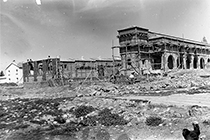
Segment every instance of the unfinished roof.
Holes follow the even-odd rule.
[[[60,59],[61,64],[62,62],[65,63],[74,63],[75,61],[75,59]]]
[[[203,46],[210,47],[210,44],[203,42],[201,42],[193,40],[183,38],[169,35],[160,33],[154,32],[149,31],[149,29],[136,26],[132,26],[130,27],[118,30],[118,33],[120,33],[128,31],[137,30],[135,29],[148,32],[148,33],[149,40],[153,41],[152,40],[164,39],[162,38],[167,39],[168,39],[176,41],[180,41],[180,42],[192,44],[197,45]]]
[[[154,40],[165,39],[176,41],[177,41],[190,44],[204,46],[210,47],[210,45],[208,44],[207,44],[200,42],[190,40],[181,38],[178,38],[166,36],[159,36],[155,37],[149,38],[150,41]]]
[[[169,35],[159,33],[151,32],[149,33],[152,34],[149,38],[150,41],[155,40],[163,39],[167,39],[175,41],[179,41],[180,42],[192,44],[197,45],[210,47],[210,44],[209,44],[202,42],[197,41],[183,38],[179,37],[177,37]]]
[[[137,29],[138,30],[149,31],[149,29],[136,26],[132,26],[130,27],[118,30],[118,32],[121,32],[131,30]]]
[[[79,60],[75,60],[75,62],[94,62],[96,60],[92,60],[88,59],[90,60],[86,59],[77,59]]]

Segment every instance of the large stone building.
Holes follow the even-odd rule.
[[[126,74],[130,72],[135,71],[140,74],[151,73],[156,71],[160,71],[164,72],[172,70],[181,69],[205,69],[210,62],[210,45],[205,42],[200,42],[173,36],[152,32],[145,28],[135,26],[127,28],[119,30],[118,31],[119,44],[121,45],[116,47],[119,48],[123,67],[122,71]]]

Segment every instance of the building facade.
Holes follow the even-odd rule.
[[[172,36],[158,33],[152,32],[148,29],[135,26],[136,27],[131,27],[120,30],[118,30],[119,46],[118,45],[125,75],[133,71],[138,72],[136,73],[143,74],[152,73],[156,71],[160,71],[165,72],[178,69],[205,69],[209,67],[210,61],[210,45],[205,42],[200,42],[182,38]]]
[[[22,84],[23,82],[23,71],[21,66],[19,66],[13,61],[5,70],[6,83],[11,83]]]

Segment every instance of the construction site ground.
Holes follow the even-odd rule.
[[[76,82],[66,86],[53,87],[33,86],[22,87],[0,86],[0,139],[3,140],[89,140],[184,140],[182,133],[182,129],[187,128],[192,130],[192,121],[198,121],[201,131],[200,139],[210,140],[210,71],[206,70],[181,70],[167,73],[167,76],[151,76],[137,83],[131,84],[113,84],[109,82],[102,81],[86,82]]]

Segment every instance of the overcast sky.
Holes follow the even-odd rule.
[[[3,70],[12,60],[16,60],[17,62],[24,61],[29,57],[33,60],[45,58],[49,55],[53,57],[60,55],[62,59],[73,58],[79,59],[83,55],[85,59],[98,57],[105,58],[110,58],[112,41],[113,39],[115,45],[118,45],[117,34],[117,30],[135,25],[147,28],[152,31],[186,38],[201,41],[204,36],[210,43],[210,0],[41,0],[41,5],[37,5],[36,0],[0,0],[1,7],[0,13],[1,17],[0,22],[1,26],[0,31],[0,45],[1,51],[0,56],[0,70]]]

